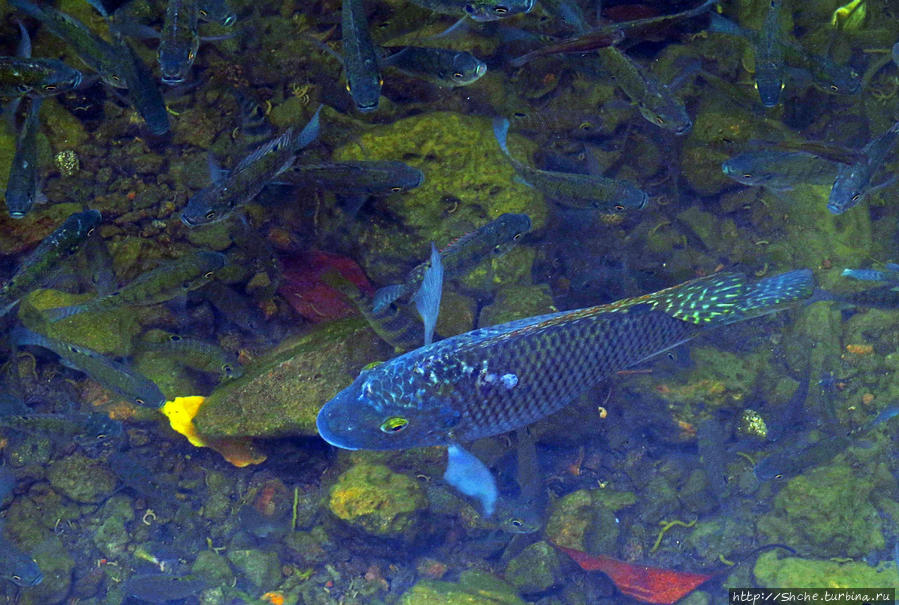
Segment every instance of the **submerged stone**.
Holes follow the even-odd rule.
[[[424,580],[419,582],[403,595],[400,601],[401,605],[489,605],[525,605],[525,601],[518,597],[513,588],[504,582],[482,571],[468,570],[461,573],[458,582],[451,582],[432,580]]]
[[[395,473],[385,466],[380,464],[358,463],[340,475],[336,484],[331,487],[328,504],[329,508],[334,515],[369,534],[380,536],[397,536],[405,534],[411,538],[410,530],[415,528],[419,513],[427,508],[428,502],[421,485],[406,475]]]

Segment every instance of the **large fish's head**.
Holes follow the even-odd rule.
[[[831,190],[827,207],[832,214],[841,214],[860,203],[865,196],[865,192],[860,185],[860,178],[858,172],[854,170],[850,166],[840,168]]]
[[[162,81],[168,85],[175,85],[184,82],[196,57],[199,44],[199,38],[195,38],[188,44],[160,44],[157,55]]]
[[[448,85],[456,87],[468,85],[478,80],[486,73],[487,69],[486,64],[469,53],[465,52],[459,52],[453,57],[452,66],[447,81]]]
[[[401,381],[390,380],[392,372],[379,372],[377,367],[360,375],[352,384],[323,406],[317,417],[317,429],[321,437],[330,444],[343,449],[391,450],[447,444],[452,441],[451,431],[461,417],[448,406],[434,401],[415,403],[404,393]]]

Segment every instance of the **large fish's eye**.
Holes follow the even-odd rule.
[[[512,518],[509,522],[513,527],[517,528],[521,528],[524,524],[520,519],[516,518]]]
[[[380,430],[385,433],[398,433],[408,426],[409,422],[406,418],[398,416],[393,416],[386,419],[380,426]]]
[[[56,90],[57,86],[53,84],[47,84],[43,86],[43,90],[52,92]]]
[[[206,213],[205,217],[207,220],[211,220],[215,218],[216,217],[216,213],[214,210],[210,210],[210,211]]]
[[[504,6],[501,5],[494,7],[494,13],[498,15],[504,15],[508,13],[509,9]]]

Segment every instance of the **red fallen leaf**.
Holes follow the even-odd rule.
[[[665,605],[670,605],[680,600],[699,586],[713,577],[713,575],[682,572],[661,568],[630,564],[604,555],[594,555],[556,545],[585,570],[590,571],[598,570],[608,575],[620,592],[643,602]]]
[[[280,258],[283,268],[282,283],[278,291],[299,314],[313,323],[343,318],[357,313],[356,309],[348,302],[342,294],[321,280],[321,275],[331,270],[336,270],[364,292],[370,295],[374,290],[361,268],[350,258],[327,252],[313,250]]]

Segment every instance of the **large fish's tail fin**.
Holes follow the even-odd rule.
[[[698,325],[715,325],[735,322],[777,311],[791,304],[811,297],[814,290],[814,280],[811,270],[804,269],[794,271],[753,282],[745,275],[740,273],[719,273],[681,284],[635,301],[649,303],[656,310],[660,310],[679,319]]]

